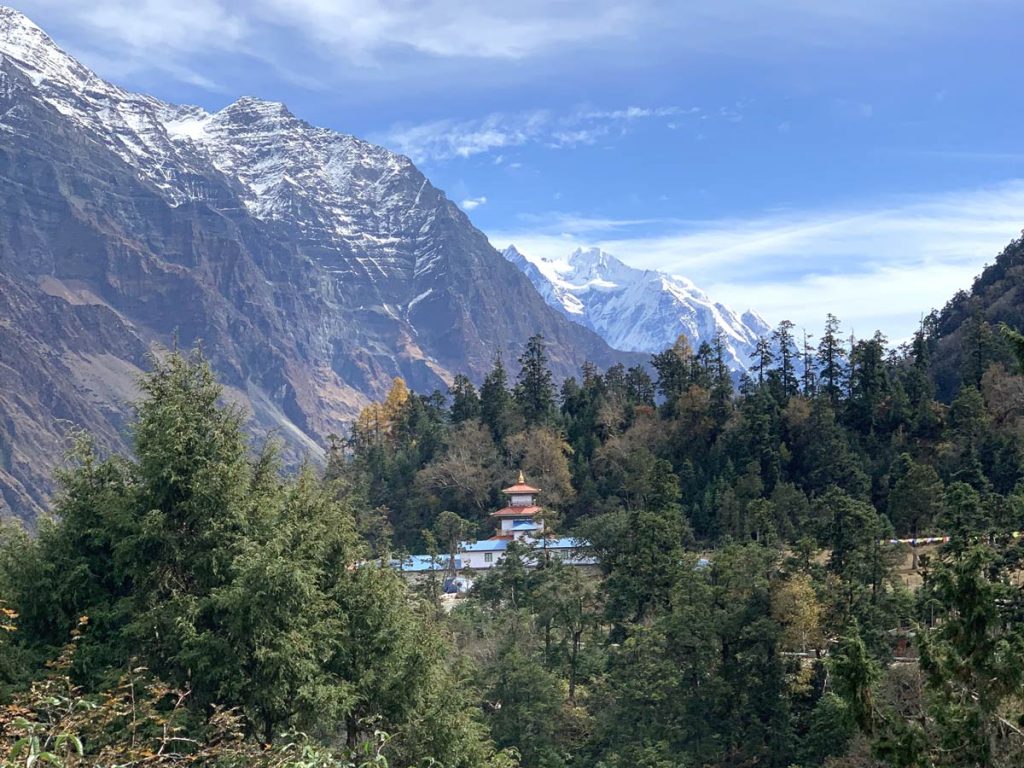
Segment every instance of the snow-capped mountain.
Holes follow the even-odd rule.
[[[502,255],[526,275],[548,303],[576,322],[596,332],[615,348],[630,351],[656,353],[670,347],[682,333],[689,339],[694,349],[720,335],[724,341],[731,368],[745,371],[758,338],[770,334],[768,323],[752,310],[739,314],[712,299],[686,278],[657,271],[633,268],[599,248],[577,249],[564,260],[555,260],[522,254],[514,245],[505,249]]]
[[[503,259],[461,211],[406,158],[351,136],[309,125],[277,103],[244,97],[216,112],[171,104],[109,84],[59,48],[42,30],[14,9],[0,7],[0,505],[0,516],[13,510],[25,516],[45,503],[51,467],[62,454],[66,430],[83,426],[109,447],[120,447],[135,379],[152,344],[201,345],[234,398],[248,406],[261,428],[274,427],[295,453],[316,452],[369,398],[382,396],[394,376],[402,376],[416,390],[442,389],[457,371],[481,379],[497,353],[512,357],[535,332],[545,335],[556,375],[572,374],[588,358],[601,366],[633,361],[548,306],[521,273]]]

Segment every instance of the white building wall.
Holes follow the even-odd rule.
[[[497,551],[493,552],[463,552],[461,555],[462,567],[480,570],[492,568],[498,564],[504,555],[504,552]],[[487,555],[491,555],[489,561]]]

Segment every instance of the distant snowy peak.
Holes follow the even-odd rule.
[[[756,332],[757,337],[768,336],[772,333],[772,326],[758,313],[751,309],[749,309],[741,315],[740,319],[742,323]]]
[[[725,343],[730,366],[736,370],[746,370],[758,338],[771,332],[767,322],[751,309],[740,315],[722,304],[715,302],[687,278],[658,271],[633,268],[599,248],[576,249],[563,261],[523,254],[512,244],[502,254],[527,276],[547,302],[575,321],[601,335],[612,346],[621,350],[657,353],[671,346],[679,335],[686,335],[694,348],[721,335]]]

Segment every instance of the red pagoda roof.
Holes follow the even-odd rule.
[[[522,471],[520,471],[516,484],[502,490],[502,493],[509,495],[518,494],[536,494],[540,493],[541,489],[533,487],[525,483],[525,479]]]
[[[524,484],[518,483],[502,490],[503,494],[511,495],[516,494],[540,494],[540,489]]]
[[[492,512],[490,516],[497,517],[531,517],[542,511],[542,507],[534,505],[528,506],[509,506]]]

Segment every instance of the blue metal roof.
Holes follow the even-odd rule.
[[[511,528],[513,530],[539,530],[542,526],[538,523],[527,520],[517,520],[519,519],[513,521]]]
[[[403,560],[400,564],[398,560],[392,560],[392,567],[407,572],[419,572],[444,571],[448,566],[449,556],[443,555],[433,558],[429,555],[421,554],[419,555],[411,555]],[[455,565],[457,569],[462,569],[461,557],[457,556]]]
[[[434,558],[426,554],[409,555],[403,561],[391,560],[391,566],[402,571],[415,573],[447,570],[449,558],[447,554],[442,554]],[[588,542],[567,537],[558,538],[526,539],[523,543],[538,549],[553,550],[572,550],[587,546]],[[508,538],[495,538],[471,542],[463,542],[462,547],[463,552],[504,552],[513,540]],[[463,569],[463,560],[461,556],[456,556],[456,569]]]
[[[589,542],[579,540],[569,537],[562,537],[560,538],[552,538],[539,540],[537,544],[538,548],[553,549],[573,549],[588,546]]]
[[[464,542],[461,549],[466,552],[484,552],[505,551],[510,543],[510,539],[489,539],[473,542]]]

